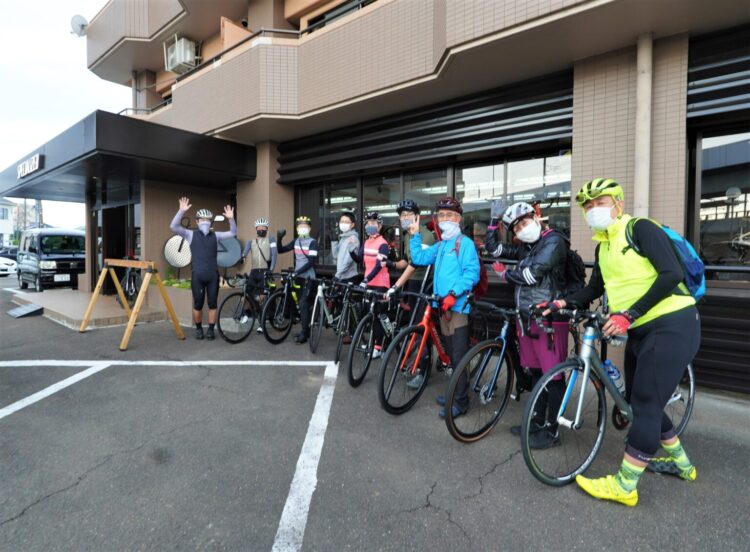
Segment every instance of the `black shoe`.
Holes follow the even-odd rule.
[[[303,344],[307,342],[308,338],[306,334],[307,333],[301,332],[294,337],[294,341],[298,344]]]
[[[439,406],[443,406],[444,407],[446,403],[446,398],[444,395],[440,395],[436,397],[436,402]]]
[[[529,446],[531,449],[540,450],[547,449],[559,445],[560,443],[559,437],[557,431],[551,432],[547,427],[545,430],[534,433],[529,436]]]
[[[539,424],[538,422],[532,421],[530,432],[530,434],[535,433],[541,430],[544,426]],[[521,425],[511,426],[510,431],[514,436],[521,436]]]
[[[209,340],[214,340],[215,338],[214,329],[211,327],[210,326],[207,330],[206,335],[206,339]]]
[[[198,340],[203,340],[204,338],[204,333],[202,327],[197,327],[195,330],[195,338]]]

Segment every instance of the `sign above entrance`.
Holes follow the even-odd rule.
[[[35,155],[17,165],[17,178],[20,179],[32,173],[37,171],[43,167],[43,162],[44,156],[39,154],[35,154]]]

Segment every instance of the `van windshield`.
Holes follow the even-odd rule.
[[[85,242],[83,236],[50,235],[41,237],[41,251],[48,254],[81,254],[85,253]]]

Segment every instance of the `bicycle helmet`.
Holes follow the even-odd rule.
[[[437,202],[435,207],[435,211],[442,210],[450,210],[462,215],[463,211],[461,203],[455,198],[450,196],[445,196],[447,197],[442,198]]]
[[[383,223],[383,221],[381,217],[377,211],[368,211],[365,216],[365,220],[374,220],[381,224]]]
[[[264,226],[269,227],[270,223],[268,219],[262,217],[255,220],[255,227]]]
[[[199,209],[196,214],[196,218],[201,219],[213,219],[214,215],[213,214],[210,210],[206,209]]]
[[[609,178],[596,178],[584,184],[575,197],[577,203],[581,208],[587,202],[601,196],[610,196],[617,200],[624,200],[624,192],[622,188],[616,180]]]
[[[354,213],[350,211],[342,211],[340,214],[339,218],[344,216],[348,218],[349,218],[352,223],[356,223],[356,218]]]
[[[521,219],[535,214],[536,212],[533,206],[525,202],[517,202],[508,207],[505,211],[502,217],[503,222],[508,229],[512,229],[515,224]]]
[[[296,224],[305,224],[310,225],[311,221],[310,217],[302,215],[296,218],[296,221],[295,219]]]
[[[399,215],[404,211],[409,211],[414,213],[418,215],[420,211],[419,207],[415,201],[411,199],[404,199],[398,204],[397,208],[397,212]]]

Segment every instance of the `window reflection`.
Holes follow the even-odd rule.
[[[464,213],[464,234],[473,238],[479,247],[483,244],[486,236],[487,226],[490,219],[490,201],[494,198],[503,197],[505,193],[505,164],[492,164],[473,167],[457,168],[455,172],[456,196],[463,203]]]
[[[750,132],[744,132],[703,138],[701,156],[700,223],[700,254],[708,264],[747,266],[750,262]],[[720,273],[714,275],[715,278],[749,280],[750,275],[737,273]]]
[[[356,183],[351,183],[347,185],[342,185],[332,186],[328,194],[324,216],[325,220],[325,238],[323,243],[324,251],[321,255],[321,259],[322,264],[331,265],[335,265],[339,231],[338,229],[339,221],[342,212],[353,212],[356,218],[360,220],[361,216],[357,212],[357,197],[358,195]]]

